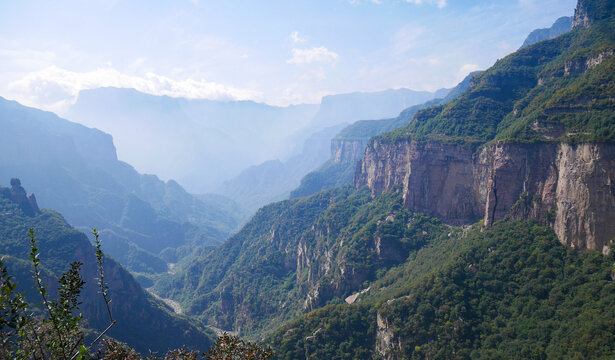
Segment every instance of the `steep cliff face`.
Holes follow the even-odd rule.
[[[575,12],[572,23],[572,27],[573,29],[579,27],[587,27],[590,25],[591,21],[587,13],[586,7],[583,1],[579,1],[575,10]]]
[[[579,0],[576,7],[573,22],[573,29],[579,27],[587,28],[595,22],[611,16],[615,10],[615,3],[611,0]]]
[[[606,245],[615,238],[614,212],[615,208],[615,144],[582,144],[574,145],[561,143],[557,144],[527,145],[499,144],[485,147],[478,156],[479,189],[483,189],[482,194],[485,201],[484,221],[487,227],[510,212],[515,217],[534,218],[553,227],[561,242],[568,246],[580,248],[606,249]]]
[[[297,257],[297,282],[306,294],[303,306],[308,312],[323,306],[334,296],[341,296],[358,287],[369,277],[370,269],[363,267],[358,267],[347,255],[343,248],[344,240],[337,237],[330,239],[328,235],[339,232],[329,223],[315,226],[302,237],[299,243]]]
[[[360,160],[367,145],[369,139],[347,139],[335,138],[331,140],[331,155],[332,159],[335,163],[352,164],[356,164],[356,162]]]
[[[365,185],[369,186],[375,196],[398,184],[403,184],[403,191],[404,204],[407,208],[416,209],[437,217],[449,223],[458,225],[477,220],[480,216],[480,211],[474,190],[472,162],[473,154],[471,150],[456,146],[430,142],[421,143],[412,141],[408,142],[404,141],[391,144],[384,142],[376,141],[367,150],[364,157],[357,167],[355,182],[358,187]]]
[[[601,49],[590,54],[586,56],[582,56],[565,62],[564,75],[568,77],[573,76],[579,76],[601,64],[607,59],[613,55],[615,51],[612,49],[607,49],[603,50]]]
[[[581,248],[602,249],[615,238],[615,144],[569,144],[565,143],[521,144],[499,143],[487,145],[473,152],[468,148],[455,145],[432,142],[403,141],[392,143],[374,141],[357,167],[355,182],[356,187],[368,186],[375,196],[398,184],[403,186],[404,205],[408,208],[419,210],[438,217],[451,224],[469,224],[482,218],[486,227],[509,215],[514,218],[537,218],[539,222],[553,227],[561,242],[572,247]]]
[[[482,219],[485,226],[492,226],[495,221],[509,217],[515,219],[536,219],[542,224],[551,226],[562,243],[570,247],[608,251],[607,245],[615,239],[615,188],[611,185],[615,175],[615,30],[615,0],[579,0],[575,14],[573,31],[556,38],[526,47],[500,60],[492,67],[474,78],[468,89],[453,102],[419,111],[408,126],[374,138],[356,169],[355,187],[369,186],[374,197],[398,184],[403,187],[404,207],[423,211],[455,225],[472,223]]]
[[[32,216],[40,212],[36,199],[35,195],[31,194],[28,196],[25,190],[21,185],[21,181],[16,178],[12,178],[10,184],[11,182],[11,189],[2,189],[6,197],[17,203],[25,214]]]

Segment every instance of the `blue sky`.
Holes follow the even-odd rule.
[[[471,70],[488,68],[498,59],[516,50],[531,30],[550,26],[558,17],[573,14],[576,0],[300,0],[218,0],[98,0],[18,1],[0,0],[0,95],[30,105],[61,112],[75,99],[79,90],[104,86],[132,87],[147,93],[210,99],[247,99],[278,105],[307,102],[318,103],[323,95],[359,91],[373,91],[403,87],[419,90],[431,90],[453,86]]]

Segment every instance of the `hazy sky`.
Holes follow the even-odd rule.
[[[264,1],[248,0],[64,0],[20,1],[0,0],[0,96],[18,100],[28,105],[59,111],[73,100],[80,89],[105,86],[132,87],[147,93],[213,99],[248,99],[279,105],[305,102],[318,103],[322,95],[358,91],[372,91],[403,87],[419,90],[433,90],[454,85],[472,70],[489,67],[496,60],[517,49],[531,30],[550,26],[557,17],[573,14],[576,0],[271,0]]]

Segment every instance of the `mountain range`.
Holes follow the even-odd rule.
[[[97,128],[113,135],[121,159],[133,165],[141,171],[156,174],[166,179],[175,179],[193,193],[212,193],[221,186],[224,181],[229,181],[221,188],[222,193],[231,186],[234,177],[250,166],[256,166],[270,160],[285,162],[292,156],[301,155],[303,143],[316,133],[330,127],[360,119],[360,115],[379,118],[395,114],[410,105],[421,103],[434,97],[435,93],[399,89],[373,93],[357,93],[324,97],[322,104],[279,107],[248,101],[230,101],[194,100],[144,94],[132,89],[110,88],[100,88],[81,91],[76,102],[65,115],[69,119],[90,127]],[[293,190],[291,187],[276,189],[278,194]],[[315,157],[320,149],[316,149]]]
[[[345,127],[331,139],[330,150],[330,158],[316,170],[307,174],[301,181],[300,185],[289,194],[293,198],[307,196],[323,190],[352,183],[352,179],[357,162],[363,154],[370,138],[376,135],[402,127],[408,124],[419,110],[451,101],[455,99],[468,88],[472,77],[479,72],[473,72],[455,87],[449,90],[439,92],[443,97],[430,100],[421,104],[415,105],[405,109],[395,118],[375,120],[359,120]]]
[[[611,179],[615,178],[614,126],[615,2],[604,0],[581,0],[574,15],[572,31],[550,40],[534,43],[498,61],[494,66],[469,78],[468,87],[452,100],[417,111],[406,126],[371,137],[354,171],[353,184],[265,206],[236,234],[218,248],[188,259],[175,274],[162,277],[155,285],[156,292],[179,301],[187,312],[210,324],[271,344],[279,359],[346,358],[506,358],[515,353],[522,358],[610,358],[615,354],[613,325],[615,298],[614,238],[615,190]]]
[[[118,160],[111,136],[101,131],[65,120],[54,114],[23,106],[15,102],[0,98],[0,126],[4,129],[0,134],[0,177],[7,179],[18,177],[35,193],[41,206],[60,211],[70,224],[87,232],[92,227],[97,227],[107,240],[107,251],[130,270],[147,273],[167,272],[167,262],[175,262],[175,250],[179,248],[218,244],[224,241],[244,220],[247,214],[243,208],[226,197],[212,195],[199,198],[189,194],[175,181],[162,182],[157,176],[140,174],[130,165]],[[159,254],[165,250],[166,257]]]
[[[35,229],[42,275],[51,295],[58,292],[53,285],[68,268],[70,262],[77,261],[83,263],[81,275],[85,282],[79,299],[81,304],[79,309],[87,320],[87,327],[99,332],[105,329],[109,324],[106,308],[96,279],[98,271],[94,248],[85,234],[71,227],[59,213],[48,209],[39,209],[34,196],[26,197],[26,192],[19,179],[13,178],[10,187],[0,187],[0,255],[11,273],[17,280],[17,291],[24,293],[27,302],[34,305],[41,302],[40,295],[36,292],[32,275],[28,234],[30,227]],[[196,349],[207,350],[213,343],[214,334],[189,319],[175,315],[169,307],[145,291],[133,277],[113,259],[104,257],[104,266],[105,280],[111,300],[110,306],[114,318],[119,320],[109,333],[113,337],[128,344],[143,353],[179,348],[184,345]],[[105,237],[100,240],[105,243]]]
[[[28,297],[27,247],[23,237],[31,226],[40,234],[41,260],[50,279],[58,276],[72,258],[86,262],[86,278],[92,278],[93,252],[86,236],[73,228],[56,212],[42,208],[53,206],[63,211],[69,223],[96,220],[104,223],[103,244],[134,272],[132,276],[112,259],[106,259],[115,310],[126,323],[112,335],[140,350],[169,348],[183,342],[195,348],[210,346],[212,335],[204,326],[231,332],[273,348],[276,359],[572,359],[612,359],[615,351],[615,0],[580,0],[569,25],[560,18],[552,29],[533,32],[523,47],[482,72],[472,73],[456,87],[412,103],[374,98],[353,94],[337,99],[348,109],[338,112],[333,96],[318,107],[296,107],[289,111],[305,114],[305,121],[287,139],[304,140],[313,135],[302,151],[287,149],[287,156],[250,168],[226,184],[225,192],[245,201],[253,209],[273,198],[283,199],[261,207],[248,220],[240,204],[219,195],[190,195],[177,182],[141,174],[117,158],[110,135],[10,101],[0,100],[0,119],[5,132],[0,134],[0,176],[19,177],[37,196],[28,196],[18,180],[12,179],[10,188],[0,188],[0,249]],[[127,109],[135,98],[146,99],[156,132],[169,126],[165,121],[206,104],[125,92]],[[101,309],[93,288],[86,288],[83,309],[98,329]],[[134,277],[167,302],[174,300],[179,317],[144,291]],[[288,189],[311,167],[312,171],[285,200]],[[251,107],[264,110],[259,103],[229,103],[223,106]],[[125,90],[105,89],[109,96]],[[384,108],[371,114],[371,106]],[[403,107],[394,111],[385,104]],[[147,128],[145,121],[134,129]]]

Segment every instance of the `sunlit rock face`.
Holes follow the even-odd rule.
[[[509,216],[513,218],[533,218],[553,228],[563,244],[577,248],[603,249],[615,236],[615,144],[573,144],[562,143],[522,144],[498,143],[485,146],[475,151],[461,146],[431,142],[421,143],[410,140],[390,143],[375,141],[367,150],[357,169],[354,182],[357,187],[368,186],[375,196],[401,183],[403,189],[405,207],[426,212],[452,224],[469,224],[482,219],[485,226],[491,226],[493,222]]]

